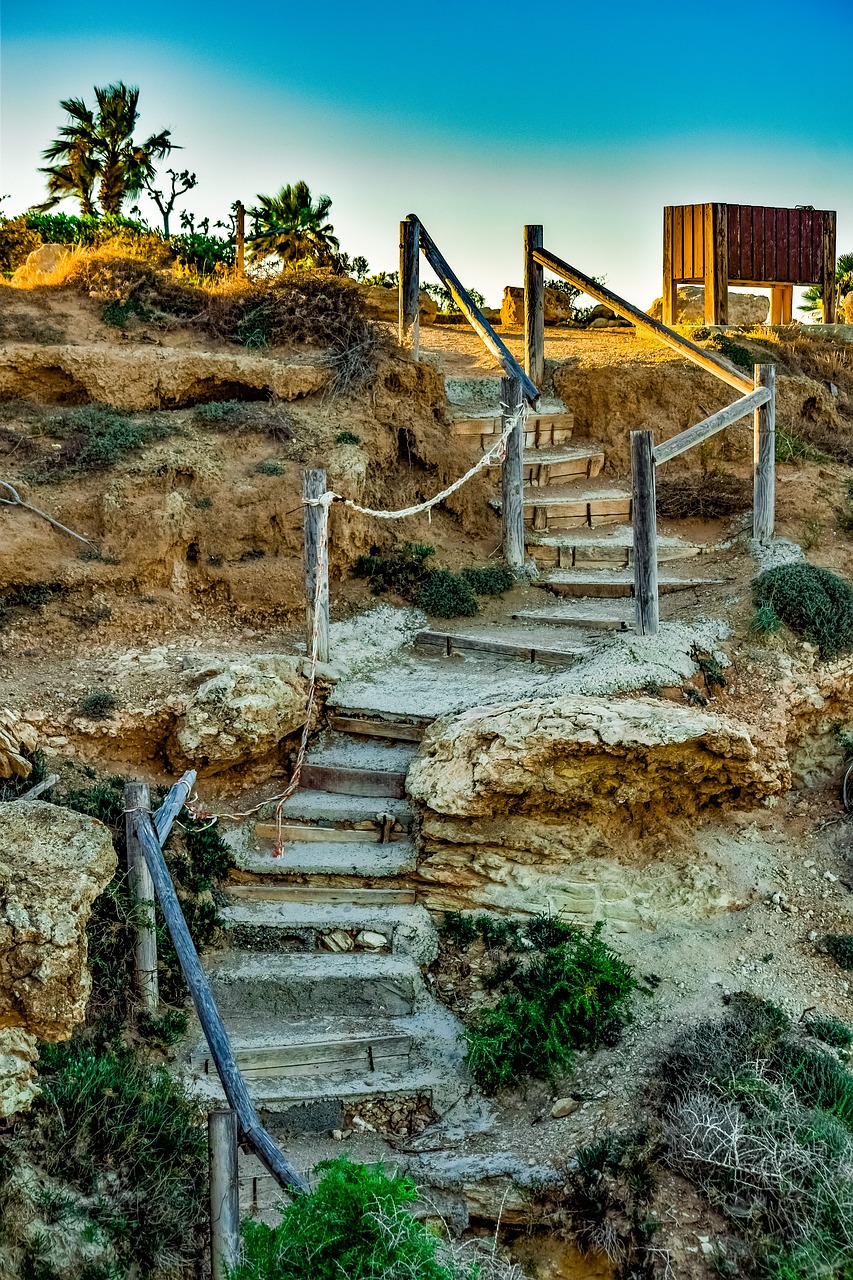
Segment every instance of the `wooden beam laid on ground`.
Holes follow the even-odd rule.
[[[770,400],[772,394],[767,387],[763,385],[753,392],[666,441],[654,448],[654,464],[659,465],[670,460],[752,413]]]
[[[524,345],[525,371],[532,382],[541,387],[543,383],[545,366],[544,339],[544,270],[533,256],[533,249],[544,247],[543,225],[525,225],[524,230]]]
[[[700,348],[679,334],[596,282],[549,251],[543,249],[534,251],[534,256],[545,268],[610,308],[645,332],[695,364],[741,391],[751,391],[753,386],[752,380],[738,371],[726,360]]]
[[[400,251],[398,285],[399,294],[398,313],[398,333],[400,345],[409,349],[414,359],[418,358],[419,348],[419,222],[410,217],[400,223]]]
[[[142,848],[158,901],[171,936],[180,965],[220,1078],[229,1105],[236,1111],[244,1137],[282,1187],[307,1191],[306,1181],[290,1164],[262,1125],[235,1061],[230,1042],[183,914],[150,813],[135,809],[129,815],[132,831]],[[195,779],[195,773],[191,770],[172,790],[181,789],[182,802]]]
[[[653,635],[658,633],[659,625],[655,468],[653,433],[647,430],[630,432],[633,493],[634,594],[635,598],[635,627],[638,635]]]
[[[309,764],[303,765],[300,776],[300,789],[323,791],[354,796],[382,798],[405,798],[405,773],[401,771],[389,771]]]
[[[303,480],[304,518],[304,553],[307,631],[307,653],[310,660],[313,649],[313,627],[317,625],[317,660],[326,664],[329,660],[329,600],[328,577],[328,536],[325,546],[321,546],[321,535],[324,521],[328,519],[319,505],[310,505],[308,500],[320,498],[327,490],[326,470],[310,469],[304,472]],[[315,624],[315,609],[317,616]]]
[[[159,1003],[158,969],[154,886],[140,845],[133,827],[132,818],[135,810],[150,811],[150,789],[145,783],[129,782],[124,787],[125,824],[129,887],[132,903],[138,913],[134,952],[135,984],[142,1008],[149,1014],[156,1014]]]
[[[756,390],[767,392],[767,398],[754,412],[754,482],[753,505],[753,537],[761,542],[770,539],[774,536],[775,518],[775,401],[776,369],[774,365],[755,365],[754,375]]]
[[[281,826],[281,840],[288,843],[341,843],[376,844],[380,842],[380,829],[373,826],[369,829],[361,829],[353,827],[324,827],[286,822]],[[276,841],[279,836],[277,825],[273,823],[258,823],[255,827],[255,833],[259,839]],[[389,841],[398,841],[405,838],[405,831],[391,831]]]
[[[449,291],[457,306],[501,365],[506,375],[519,377],[522,382],[524,397],[533,409],[538,406],[540,390],[525,373],[479,309],[457,277],[416,215],[409,215],[410,219],[418,221],[420,248],[433,269]]]
[[[238,1117],[234,1109],[212,1110],[208,1115],[211,1280],[227,1280],[239,1261],[240,1249],[240,1214],[238,1168]]]
[[[704,209],[704,254],[705,274],[704,317],[707,324],[728,325],[728,239],[726,206],[718,203],[707,203]]]
[[[502,433],[507,430],[511,421],[515,420],[515,424],[506,441],[506,453],[502,469],[502,504],[501,511],[504,560],[511,569],[520,569],[524,566],[525,543],[524,512],[524,430],[523,393],[520,379],[513,377],[504,377],[501,382],[502,414]]]

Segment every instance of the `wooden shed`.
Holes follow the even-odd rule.
[[[728,285],[771,288],[771,324],[791,323],[794,286],[821,285],[823,293],[823,323],[835,323],[836,212],[805,207],[783,208],[715,203],[665,207],[663,246],[663,322],[670,326],[675,320],[676,290],[680,283],[705,285],[705,321],[710,324],[727,324]]]

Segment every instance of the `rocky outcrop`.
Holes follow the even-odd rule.
[[[281,740],[304,724],[307,711],[307,687],[302,675],[303,660],[297,657],[269,654],[214,665],[196,674],[206,677],[189,699],[167,746],[168,757],[175,768],[194,767],[200,774],[215,774],[245,762],[258,760],[274,751]]]
[[[32,764],[22,752],[32,752],[38,744],[38,734],[35,728],[9,709],[1,709],[0,714],[0,778],[29,777],[32,770]]]
[[[218,400],[275,398],[290,401],[324,390],[328,380],[328,368],[321,362],[307,360],[287,362],[264,357],[173,348],[78,345],[6,344],[0,366],[0,399],[35,398],[47,402],[74,404],[91,402],[107,404],[124,411],[176,408]]]
[[[116,857],[109,831],[97,820],[47,803],[32,801],[0,804],[0,1115],[9,1115],[28,1106],[38,1089],[33,1079],[37,1040],[53,1042],[69,1038],[74,1025],[82,1020],[91,985],[87,964],[86,926],[94,898],[103,890],[115,871]]]
[[[766,323],[770,305],[769,296],[738,292],[728,290],[728,323],[732,325],[746,324],[759,325]],[[676,298],[676,323],[701,323],[704,319],[704,286],[686,286],[678,288]],[[646,313],[655,319],[662,320],[663,298],[656,298]]]
[[[718,715],[648,698],[609,700],[572,695],[472,710],[432,726],[408,775],[409,793],[421,805],[424,848],[418,874],[432,886],[431,897],[448,905],[562,910],[582,918],[607,918],[626,927],[641,921],[729,908],[738,894],[725,876],[708,861],[692,862],[671,852],[682,830],[723,806],[754,805],[781,792],[789,781],[784,748],[758,750],[744,726]],[[670,856],[658,856],[662,844]]]
[[[501,323],[504,327],[521,328],[524,323],[524,289],[519,287],[505,286],[500,315]],[[544,290],[544,322],[549,325],[560,323],[571,318],[572,308],[568,296],[559,289],[546,286]]]
[[[360,285],[359,290],[363,298],[366,314],[373,319],[397,322],[399,301],[397,289],[376,285]],[[438,310],[436,301],[424,290],[419,291],[419,315],[421,324],[434,324]]]

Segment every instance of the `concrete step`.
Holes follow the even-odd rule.
[[[531,558],[541,567],[563,568],[604,566],[615,567],[627,567],[633,564],[633,530],[631,526],[619,527],[606,533],[583,527],[566,533],[540,533],[529,528],[525,535],[525,545]],[[706,549],[703,545],[689,542],[673,535],[658,535],[658,561],[663,562],[690,558],[703,553]]]
[[[414,640],[416,648],[426,653],[449,656],[460,653],[475,657],[480,656],[507,661],[520,661],[560,667],[570,667],[580,654],[587,652],[588,646],[563,634],[549,633],[541,627],[537,628],[523,625],[493,624],[478,628],[467,628],[463,631],[439,627],[418,633]]]
[[[437,935],[428,912],[422,906],[358,901],[284,901],[272,898],[250,900],[232,899],[232,904],[220,909],[220,920],[233,948],[262,951],[400,953],[413,957],[420,964],[431,963],[438,951]]]
[[[313,1015],[358,1018],[369,1016],[405,1016],[412,1013],[417,999],[424,990],[420,969],[414,960],[404,954],[332,953],[301,954],[231,950],[226,956],[208,961],[208,974],[213,995],[227,1026],[239,1032],[241,1019],[270,1019],[304,1017]]]
[[[593,528],[608,524],[629,523],[631,516],[631,494],[617,486],[604,483],[590,484],[568,482],[560,485],[553,484],[543,487],[526,486],[524,493],[524,523],[540,532],[589,526]]]
[[[525,483],[537,488],[566,483],[570,479],[597,477],[605,461],[604,451],[594,444],[585,443],[570,447],[526,448],[523,457],[523,476]],[[492,480],[500,476],[501,466],[491,466],[486,469],[486,473]]]
[[[410,841],[403,839],[385,844],[341,841],[316,841],[285,844],[281,856],[277,858],[273,856],[273,839],[269,838],[266,848],[248,844],[242,847],[233,847],[235,864],[243,870],[278,877],[317,875],[354,876],[362,878],[397,876],[413,869],[416,862],[416,852]]]
[[[554,571],[541,575],[534,584],[561,596],[574,597],[607,598],[633,597],[633,570],[600,569],[596,570],[567,569]],[[659,575],[658,581],[659,593],[665,594],[711,584],[720,580],[716,579],[682,578],[664,573]]]
[[[346,831],[354,827],[377,831],[381,828],[385,814],[393,818],[397,830],[410,829],[413,818],[411,808],[405,800],[388,797],[362,796],[323,790],[299,790],[283,806],[284,817],[288,824],[310,824],[314,826],[333,827]]]

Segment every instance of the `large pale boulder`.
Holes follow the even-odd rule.
[[[50,243],[41,246],[29,254],[24,262],[13,274],[11,284],[16,287],[29,287],[48,282],[58,266],[68,255],[70,251],[68,246]]]
[[[767,322],[770,303],[769,296],[728,290],[728,325],[760,325]],[[676,323],[701,323],[704,319],[704,286],[685,286],[678,288],[676,296]],[[647,312],[652,318],[662,320],[663,298],[656,298]]]
[[[167,749],[170,760],[176,768],[193,767],[201,773],[214,774],[240,764],[266,757],[286,737],[304,724],[307,712],[307,686],[302,676],[303,660],[297,657],[271,654],[250,657],[217,665],[202,673],[206,677],[188,700],[185,711],[179,717]]]
[[[69,1038],[74,1025],[82,1020],[91,985],[87,964],[86,927],[93,901],[115,874],[116,857],[109,829],[93,818],[39,801],[0,803],[0,1115],[8,1115],[28,1105],[37,1091],[33,1067],[37,1039],[53,1042]]]
[[[524,288],[506,285],[503,296],[500,317],[502,326],[512,328],[522,328],[524,323]],[[544,291],[544,322],[549,325],[559,323],[571,318],[571,302],[563,291],[546,285]]]
[[[364,300],[366,312],[370,318],[395,322],[398,320],[398,289],[378,285],[360,285],[360,291]],[[419,316],[422,324],[433,324],[438,310],[436,302],[424,289],[419,292]]]
[[[694,860],[672,850],[673,842],[692,838],[699,820],[725,805],[753,805],[780,792],[789,781],[784,748],[758,750],[744,726],[718,715],[656,699],[607,699],[569,695],[492,707],[480,707],[436,723],[427,734],[408,775],[408,790],[421,808],[423,848],[417,874],[430,885],[431,902],[444,906],[563,911],[581,920],[609,919],[618,927],[725,910],[748,895],[752,886],[738,881],[741,873],[704,856]]]
[[[38,735],[35,728],[9,709],[0,709],[0,778],[10,778],[14,776],[28,778],[33,766],[23,753],[35,751],[38,741]]]

